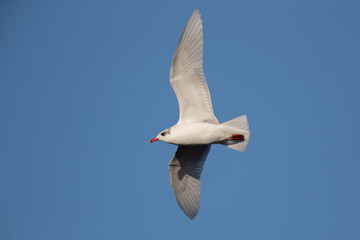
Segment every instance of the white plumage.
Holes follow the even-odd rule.
[[[213,112],[210,94],[203,70],[203,45],[202,22],[198,10],[195,10],[188,22],[181,36],[180,40],[173,58],[172,65],[170,72],[170,82],[176,94],[178,100],[180,113],[179,118],[179,123],[192,122],[207,122],[217,124],[219,123]]]
[[[250,135],[247,119],[245,115],[239,117],[224,123],[220,125],[214,114],[212,106],[210,94],[203,70],[203,44],[202,21],[198,10],[195,10],[189,20],[182,34],[172,61],[172,66],[170,72],[170,82],[177,96],[179,107],[179,120],[177,124],[159,133],[157,137],[150,140],[152,142],[159,140],[168,143],[178,145],[178,149],[169,164],[169,169],[171,184],[179,205],[185,214],[192,220],[197,214],[199,209],[200,193],[200,177],[206,159],[212,144],[219,143],[238,151],[245,151]]]

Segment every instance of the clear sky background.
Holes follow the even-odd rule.
[[[39,1],[0,1],[0,240],[125,239],[302,239],[360,239],[360,83],[360,1],[287,1],[87,1],[83,0]],[[178,121],[178,103],[168,80],[171,61],[183,28],[195,8],[202,14],[204,29],[204,70],[211,92],[215,114],[223,122],[243,114],[247,114],[252,135],[246,153],[241,153],[222,146],[214,146],[209,154],[202,176],[202,189],[199,215],[190,221],[178,206],[171,188],[168,173],[168,164],[177,147],[159,142],[149,145],[148,140]]]

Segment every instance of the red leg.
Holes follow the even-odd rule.
[[[231,140],[244,140],[244,135],[238,134],[234,134],[228,139]]]

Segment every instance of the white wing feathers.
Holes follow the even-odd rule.
[[[203,64],[202,60],[203,56],[203,45],[202,22],[198,9],[196,9],[190,18],[182,34],[172,61],[172,66],[170,72],[170,82],[174,90],[178,100],[179,106],[179,122],[205,122],[219,124],[213,112],[210,94],[203,70]]]
[[[173,158],[169,164],[170,181],[178,203],[181,208],[186,215],[191,219],[195,217],[198,212],[199,208],[200,194],[200,176],[202,172],[205,161],[210,150],[211,145],[205,145],[201,146],[179,146]]]

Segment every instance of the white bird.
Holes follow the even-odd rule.
[[[169,164],[170,181],[178,203],[185,214],[192,220],[197,214],[199,209],[200,193],[200,176],[202,172],[205,161],[210,150],[211,144],[221,144],[238,151],[245,151],[250,135],[249,127],[246,116],[244,115],[220,124],[214,114],[212,106],[210,94],[203,70],[203,45],[202,22],[201,17],[197,8],[190,18],[180,38],[176,51],[174,55],[170,72],[170,82],[176,94],[179,106],[179,121],[173,126],[160,132],[156,138],[152,138],[149,142],[154,142],[158,140],[168,143],[178,145],[178,149]]]

